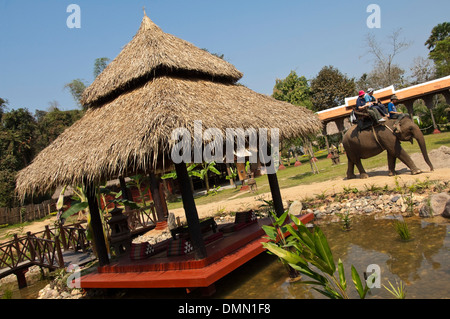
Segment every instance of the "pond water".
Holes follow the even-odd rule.
[[[409,241],[402,241],[394,229],[392,219],[375,219],[371,216],[353,220],[351,231],[343,231],[341,225],[336,223],[320,226],[327,238],[336,262],[340,258],[343,262],[346,271],[347,287],[350,298],[359,298],[351,280],[351,265],[354,265],[361,277],[369,265],[378,265],[380,270],[380,278],[381,288],[372,288],[366,297],[367,299],[394,298],[382,285],[389,286],[388,281],[395,285],[395,280],[401,280],[406,284],[406,299],[422,298],[427,299],[450,298],[450,223],[434,223],[433,219],[405,218],[413,239]],[[326,297],[317,292],[310,286],[288,280],[286,271],[277,258],[266,253],[262,253],[251,261],[233,272],[216,283],[216,293],[211,297],[225,299],[229,298],[246,299],[256,298],[267,299],[322,299]],[[143,289],[129,289],[120,293],[120,298],[197,298],[202,296],[196,291],[187,295],[183,289],[163,289],[159,290]]]

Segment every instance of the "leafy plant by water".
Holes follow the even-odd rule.
[[[288,215],[288,211],[286,211],[279,218],[274,211],[270,210],[269,214],[272,220],[272,226],[268,225],[263,225],[262,227],[268,237],[264,237],[269,239],[271,243],[277,246],[281,247],[285,247],[289,250],[291,250],[288,245],[287,238],[286,240],[285,234],[287,231],[286,225],[283,225]],[[280,260],[287,270],[291,278],[295,278],[299,276],[298,271],[291,267],[287,261],[279,256]],[[268,206],[274,203],[271,201],[265,201]]]
[[[394,286],[389,280],[388,282],[391,288],[390,289],[384,285],[383,286],[388,292],[392,294],[395,298],[400,299],[405,299],[406,295],[406,288],[403,282],[401,281],[399,282],[398,283],[396,279],[396,286]]]
[[[343,229],[346,230],[350,230],[351,228],[351,220],[350,216],[349,211],[346,211],[344,214],[338,213],[337,214],[339,217],[342,224]]]
[[[331,251],[325,236],[318,226],[311,232],[307,228],[297,217],[290,215],[291,220],[293,221],[297,228],[296,230],[290,223],[283,226],[290,234],[289,238],[284,237],[282,242],[271,241],[262,244],[269,252],[276,255],[288,265],[311,278],[311,281],[300,281],[299,283],[314,285],[313,289],[326,296],[333,299],[348,299],[347,286],[344,270],[344,266],[340,258],[336,267],[336,265]],[[359,275],[354,266],[351,266],[352,281],[361,299],[364,299],[370,288],[368,283],[373,284],[376,278],[376,273],[371,274],[364,285]],[[270,226],[263,229],[266,231],[273,231]],[[268,238],[274,238],[273,232]]]
[[[411,234],[409,230],[408,224],[403,220],[395,220],[393,225],[394,227],[394,228],[399,235],[402,240],[407,240],[411,239]]]

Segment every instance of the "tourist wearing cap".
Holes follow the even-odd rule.
[[[398,112],[395,105],[398,101],[398,99],[396,95],[392,95],[391,100],[392,101],[388,103],[388,106],[389,118],[394,119],[398,118],[400,113],[401,115],[402,113],[403,112]]]
[[[366,109],[369,114],[375,121],[380,122],[384,122],[385,120],[386,119],[382,118],[379,112],[371,107],[371,103],[368,103],[365,98],[365,93],[363,90],[359,91],[359,96],[356,102],[356,110],[361,110]]]
[[[367,103],[368,103],[374,108],[378,110],[382,116],[387,116],[389,115],[387,109],[386,111],[386,107],[382,104],[373,96],[374,90],[373,88],[369,88],[364,96]]]

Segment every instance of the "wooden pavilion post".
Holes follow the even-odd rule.
[[[129,201],[132,201],[132,199],[130,195],[129,191],[126,185],[125,179],[123,176],[119,176],[119,180],[122,193],[122,198]],[[130,211],[130,207],[126,206],[125,207],[125,211]]]
[[[282,201],[281,193],[279,187],[278,181],[276,173],[272,173],[274,174],[267,174],[271,192],[273,201],[273,203],[276,215],[279,217],[284,213],[284,209]]]
[[[109,259],[105,239],[103,232],[103,227],[101,219],[97,200],[95,192],[95,188],[92,182],[85,182],[85,189],[90,211],[91,221],[91,226],[93,234],[94,244],[97,253],[97,257],[99,261],[99,266],[103,266],[109,264]]]
[[[202,237],[198,214],[195,203],[194,199],[186,166],[187,165],[183,162],[175,165],[177,176],[179,183],[182,199],[186,217],[188,225],[189,234],[194,248],[194,252],[196,260],[206,258],[206,250],[204,242]]]
[[[160,188],[160,180],[152,171],[149,175],[150,181],[150,190],[155,207],[157,219],[158,222],[161,222],[165,220],[165,207],[162,201],[163,199],[161,195]]]

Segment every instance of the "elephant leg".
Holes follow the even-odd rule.
[[[422,173],[422,172],[415,164],[412,160],[408,153],[399,145],[399,146],[397,149],[397,158],[398,158],[411,170],[411,174],[413,175]]]
[[[396,174],[395,169],[396,161],[396,157],[388,153],[387,155],[388,167],[389,172],[388,175],[391,176],[395,176]]]
[[[351,159],[347,157],[348,161],[347,178],[348,179],[355,179],[356,177],[356,175],[354,173],[354,168],[355,164],[350,160]]]
[[[358,159],[355,163],[355,164],[357,167],[360,173],[360,177],[361,179],[365,179],[369,177],[365,170],[363,166],[362,167],[361,159]]]
[[[354,165],[355,167],[355,164],[358,169],[360,174],[360,178],[368,178],[368,174],[365,171],[362,165],[361,160],[360,158],[355,158],[355,156],[349,156],[348,152],[347,154],[348,164],[347,175],[347,179],[352,179],[356,178],[356,175],[354,173]]]

